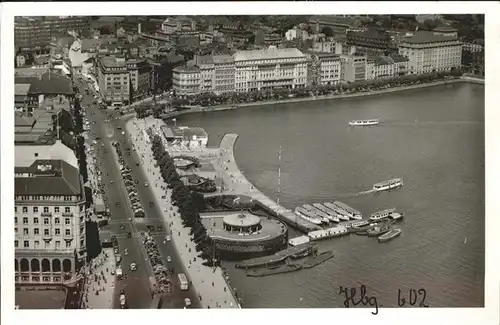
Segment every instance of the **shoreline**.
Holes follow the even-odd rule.
[[[314,101],[329,100],[354,98],[380,95],[425,88],[458,83],[471,83],[484,85],[484,80],[472,77],[465,76],[458,79],[445,80],[414,85],[398,87],[366,92],[360,92],[349,94],[317,96],[298,98],[294,98],[275,100],[271,100],[239,104],[236,106],[228,105],[224,105],[209,107],[193,107],[187,110],[178,111],[161,115],[163,119],[173,118],[181,115],[199,113],[219,111],[234,110],[241,108],[246,108],[264,105],[274,105],[292,103],[310,102]],[[134,112],[130,114],[136,114]]]

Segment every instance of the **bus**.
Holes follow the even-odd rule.
[[[184,291],[187,291],[189,288],[189,283],[187,279],[185,274],[179,272],[178,277],[180,284],[180,289]]]

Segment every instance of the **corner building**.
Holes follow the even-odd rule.
[[[86,257],[85,222],[85,195],[83,183],[78,167],[71,164],[77,162],[74,157],[67,161],[60,159],[44,159],[48,153],[37,152],[30,158],[26,157],[16,162],[15,173],[15,205],[14,209],[15,239],[15,286],[25,285],[34,286],[38,285],[49,286],[60,285],[74,280],[79,269]],[[36,146],[30,146],[25,149],[19,148],[25,153],[34,153]],[[39,147],[44,150],[44,145]]]

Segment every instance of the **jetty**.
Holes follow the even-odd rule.
[[[251,197],[253,201],[260,207],[275,217],[281,220],[287,224],[304,232],[308,232],[321,229],[321,227],[306,220],[300,217],[290,210],[276,203],[253,186],[246,178],[239,169],[234,158],[234,146],[238,138],[238,134],[225,134],[220,143],[220,154],[225,166],[214,166],[216,169],[221,167],[221,172],[224,176],[224,183],[228,188],[222,194],[241,195],[245,195]],[[220,193],[215,193],[214,195],[220,195]]]
[[[261,257],[245,260],[238,264],[236,264],[236,267],[241,268],[248,268],[262,266],[274,265],[282,262],[286,260],[287,258],[296,256],[309,254],[312,253],[313,246],[308,243],[296,246],[287,248],[272,255]]]

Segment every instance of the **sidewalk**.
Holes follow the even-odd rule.
[[[201,296],[201,302],[204,308],[238,308],[238,304],[227,285],[224,279],[223,273],[220,267],[214,268],[202,265],[203,259],[199,258],[197,252],[189,234],[189,228],[184,228],[178,211],[171,201],[171,190],[168,188],[166,199],[160,199],[166,192],[161,188],[167,188],[165,183],[161,178],[158,167],[154,167],[154,158],[152,157],[151,146],[145,132],[146,125],[156,130],[160,130],[161,121],[153,120],[146,122],[133,119],[127,122],[127,130],[139,154],[144,156],[142,167],[144,172],[147,176],[150,184],[156,184],[152,188],[162,211],[164,211],[163,217],[165,222],[170,225],[174,244],[187,268],[188,276],[199,296]],[[193,261],[195,257],[197,261]]]
[[[115,256],[112,248],[104,249],[103,250],[99,257],[98,257],[92,261],[91,270],[91,274],[87,276],[87,284],[84,295],[83,304],[84,308],[89,309],[112,309],[114,301],[115,276],[111,275],[111,271],[115,269]]]

